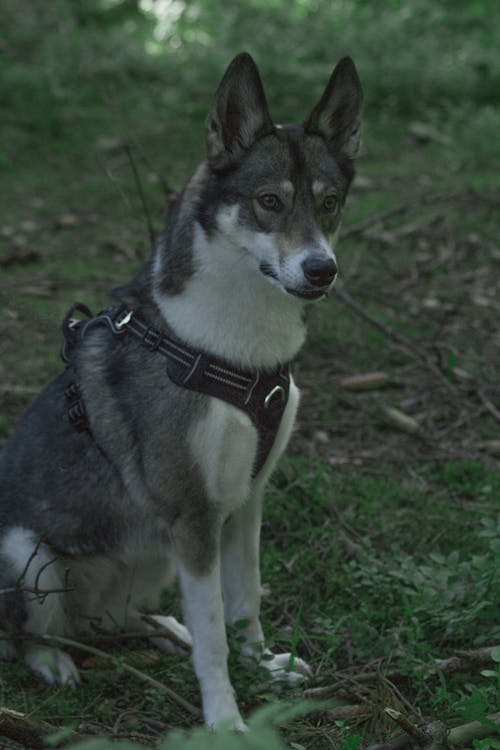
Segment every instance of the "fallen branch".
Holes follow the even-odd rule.
[[[449,745],[453,747],[464,747],[470,745],[473,739],[482,739],[492,734],[495,730],[486,724],[478,721],[474,721],[469,723],[455,727],[449,730],[447,740]],[[488,721],[492,723],[500,730],[500,712],[487,716]]]
[[[429,664],[425,665],[418,670],[419,674],[427,675],[438,672],[447,676],[455,673],[473,671],[494,665],[495,661],[492,657],[492,651],[499,648],[499,644],[472,650],[458,652],[455,656]],[[337,672],[337,681],[328,685],[303,690],[303,696],[316,698],[329,696],[344,688],[346,681],[360,685],[367,684],[382,678],[393,682],[397,682],[408,678],[395,671],[386,674],[380,671],[364,672],[358,674]]]
[[[440,370],[423,350],[408,338],[391,328],[383,324],[374,318],[366,311],[364,307],[357,302],[344,290],[334,287],[334,295],[345,305],[351,309],[359,316],[373,327],[395,343],[398,347],[404,350],[426,366],[447,389],[456,396],[457,389],[443,374]]]
[[[154,687],[190,713],[198,718],[201,714],[200,710],[173,690],[145,673],[128,664],[123,660],[105,652],[97,648],[62,636],[48,635],[42,635],[32,639],[46,644],[68,646],[77,650],[83,651],[107,660],[112,662],[117,669],[121,669],[137,678],[137,679]]]
[[[410,722],[398,712],[391,709],[385,709],[385,713],[389,716],[404,729],[404,733],[398,735],[386,743],[371,746],[368,750],[406,750],[415,746],[424,747],[430,750],[447,750],[466,747],[472,744],[473,740],[483,739],[495,733],[500,727],[500,712],[487,716],[485,722],[475,721],[454,727],[450,729],[442,721],[436,721],[417,727]]]
[[[438,671],[446,675],[450,675],[459,672],[465,672],[484,668],[495,663],[495,661],[492,657],[492,651],[500,647],[497,645],[477,649],[458,652],[457,655],[437,662],[427,668],[430,671]]]
[[[414,740],[418,745],[423,747],[429,744],[432,738],[431,735],[409,720],[407,716],[401,712],[387,706],[384,710],[385,714],[400,726],[406,734]]]
[[[487,410],[496,421],[500,422],[500,412],[488,398],[482,389],[478,389],[477,393],[482,403]]]
[[[423,196],[416,200],[407,202],[394,207],[380,211],[358,222],[345,227],[340,234],[341,238],[345,238],[364,234],[366,230],[380,223],[404,214],[423,206],[434,205],[439,202],[453,201],[466,195],[469,191],[462,190],[449,193]]]
[[[180,636],[163,621],[160,625],[155,619],[156,618],[147,615],[143,615],[142,620],[151,626],[155,632],[151,632],[147,637],[152,638],[165,637],[172,643],[178,647],[186,651],[191,651],[191,644]]]

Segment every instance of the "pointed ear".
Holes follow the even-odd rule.
[[[322,136],[333,151],[341,157],[351,160],[357,155],[360,146],[361,130],[361,114],[363,94],[361,84],[354,63],[350,57],[344,57],[336,66],[321,98],[313,110],[305,125],[305,132]]]
[[[212,109],[207,119],[207,155],[210,166],[215,169],[224,169],[238,162],[244,152],[260,137],[272,132],[274,127],[268,112],[263,86],[256,64],[248,53],[241,53],[230,64],[216,92]]]

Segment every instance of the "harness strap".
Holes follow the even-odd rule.
[[[209,395],[225,401],[247,413],[258,432],[258,446],[256,458],[251,476],[256,476],[266,461],[272,448],[288,401],[290,386],[290,366],[283,366],[271,371],[253,371],[237,369],[223,359],[195,350],[152,326],[131,310],[123,306],[105,309],[94,318],[89,309],[82,305],[76,304],[70,309],[62,325],[64,339],[61,356],[68,365],[72,364],[74,348],[93,327],[104,325],[116,336],[130,333],[149,350],[161,354],[167,360],[167,373],[170,380],[178,386]],[[77,429],[84,429],[85,409],[82,399],[78,398],[72,405],[73,410],[69,412],[70,419]],[[88,320],[76,319],[72,317],[75,310],[83,313]]]

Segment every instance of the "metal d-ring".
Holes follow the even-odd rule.
[[[284,400],[286,395],[283,386],[277,385],[266,395],[264,402],[264,408],[268,408],[274,397],[279,393],[280,398],[280,402]]]
[[[125,327],[130,321],[133,315],[133,311],[123,312],[119,319],[114,321],[114,326],[117,331],[121,333],[121,329]]]

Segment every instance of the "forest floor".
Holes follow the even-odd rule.
[[[355,747],[361,736],[364,746],[387,739],[396,728],[384,708],[400,710],[416,724],[435,718],[458,723],[500,710],[500,690],[493,666],[483,674],[477,667],[455,674],[433,669],[434,662],[461,651],[499,645],[500,493],[500,330],[500,242],[499,139],[490,115],[477,112],[469,118],[453,114],[428,121],[369,119],[365,128],[365,146],[347,208],[337,253],[340,271],[337,293],[308,310],[309,338],[294,367],[303,395],[297,430],[268,492],[263,531],[264,626],[279,650],[293,650],[310,662],[315,676],[306,687],[280,692],[257,671],[249,677],[235,663],[230,666],[243,714],[268,701],[321,696],[319,707],[284,730],[285,741],[293,748]],[[110,115],[107,121],[47,149],[44,144],[12,157],[18,165],[5,176],[0,224],[0,440],[5,440],[35,393],[59,370],[60,321],[71,304],[78,300],[97,310],[107,303],[109,290],[128,280],[149,253],[148,231],[124,142],[130,142],[156,228],[160,229],[166,200],[159,174],[166,177],[168,195],[179,189],[195,160],[191,153],[179,152],[159,122],[137,120],[124,136]],[[119,667],[122,658],[199,707],[198,691],[190,663],[151,651],[144,643],[106,645],[116,662],[74,650],[84,678],[78,690],[46,687],[21,664],[1,664],[0,704],[56,726],[70,725],[80,732],[154,743],[171,728],[199,723],[188,711]],[[180,615],[177,592],[164,598],[163,607]],[[202,130],[198,121],[198,154],[202,151]],[[79,115],[68,112],[69,124]]]

